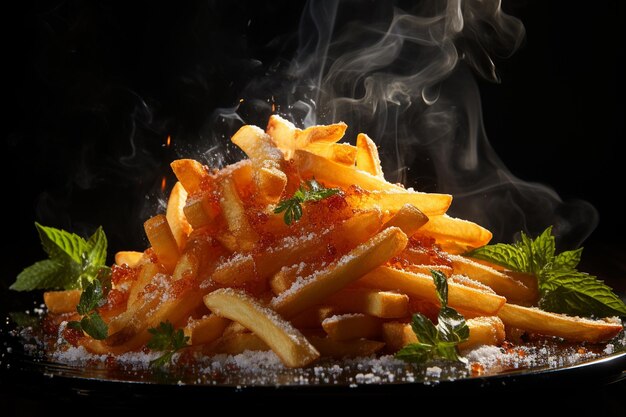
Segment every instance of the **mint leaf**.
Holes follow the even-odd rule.
[[[331,196],[340,192],[340,190],[336,188],[326,188],[321,185],[315,179],[311,179],[299,187],[291,198],[282,200],[279,202],[273,212],[277,214],[284,212],[284,221],[289,226],[292,222],[300,220],[303,214],[302,203],[309,201],[317,201]]]
[[[81,315],[86,315],[100,306],[104,303],[105,299],[103,292],[102,286],[99,280],[94,280],[86,285],[81,294],[79,302],[77,306],[77,312]]]
[[[35,223],[44,251],[48,254],[49,259],[40,261],[24,269],[9,288],[18,291],[26,291],[38,289],[81,289],[87,283],[96,280],[105,266],[106,261],[107,239],[100,226],[88,241],[73,233]]]
[[[545,274],[542,286],[543,295],[539,304],[541,308],[554,312],[583,316],[595,315],[600,317],[621,316],[626,316],[626,306],[618,296],[612,292],[611,288],[595,277],[585,273],[571,269],[551,271]]]
[[[555,245],[555,239],[552,233],[552,227],[549,227],[533,240],[522,232],[520,241],[510,244],[499,243],[494,245],[487,245],[467,253],[466,256],[488,261],[516,271],[534,274],[537,278],[540,295],[539,306],[546,311],[569,314],[576,316],[594,316],[605,317],[618,315],[626,317],[626,305],[611,289],[596,277],[579,271],[575,269],[579,263],[582,255],[582,248],[556,254]]]
[[[441,306],[438,316],[437,325],[433,324],[427,317],[419,313],[413,314],[411,327],[418,339],[418,343],[412,343],[405,346],[396,353],[397,358],[408,362],[421,363],[438,358],[447,360],[465,362],[467,361],[459,356],[457,345],[469,338],[469,328],[466,323],[464,317],[452,308],[447,306],[448,296],[447,277],[439,271],[431,270],[437,293]]]
[[[82,318],[80,322],[80,326],[84,332],[93,338],[99,340],[103,340],[107,338],[108,334],[108,326],[103,320],[99,313],[94,311],[86,315]]]
[[[151,361],[150,365],[154,367],[160,367],[169,364],[172,358],[174,353],[188,345],[189,337],[184,335],[182,328],[175,331],[173,325],[168,321],[164,322],[161,322],[157,328],[149,328],[148,331],[152,336],[151,340],[147,343],[147,347],[153,350],[160,351],[164,351],[163,355],[152,361]]]

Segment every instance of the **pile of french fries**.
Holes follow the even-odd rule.
[[[145,231],[151,246],[143,252],[117,252],[113,269],[112,289],[100,313],[110,328],[107,339],[100,341],[85,336],[78,342],[92,353],[116,354],[143,349],[150,338],[148,330],[168,320],[188,336],[190,345],[208,355],[272,349],[287,367],[305,367],[321,357],[353,357],[392,353],[417,340],[409,324],[415,311],[435,319],[439,304],[430,270],[440,270],[448,276],[449,305],[466,316],[471,335],[459,348],[502,344],[509,333],[521,331],[575,341],[600,342],[609,340],[622,330],[621,324],[607,320],[591,320],[546,312],[532,306],[538,301],[537,278],[464,257],[462,253],[489,243],[492,234],[475,223],[445,215],[452,201],[451,195],[417,192],[385,180],[376,145],[366,134],[359,134],[354,145],[340,142],[348,126],[342,123],[300,129],[274,114],[265,130],[251,125],[243,126],[231,139],[249,158],[215,171],[192,159],[179,159],[170,164],[178,180],[170,194],[166,212],[145,221]],[[302,184],[311,179],[342,191],[325,199],[303,203],[301,219],[288,224],[275,209],[279,201],[290,198]],[[45,300],[50,313],[74,312],[80,292],[47,292]]]

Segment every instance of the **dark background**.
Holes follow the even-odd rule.
[[[3,13],[3,94],[5,122],[2,129],[3,211],[4,252],[0,291],[4,292],[22,268],[43,257],[32,221],[63,228],[86,235],[102,224],[109,239],[111,251],[145,248],[142,221],[155,212],[163,175],[172,186],[168,163],[177,156],[193,154],[202,141],[208,116],[216,107],[232,107],[249,78],[263,73],[279,57],[288,58],[298,42],[295,36],[303,1],[197,1],[156,4],[152,2],[21,1],[20,9]],[[584,199],[593,204],[600,214],[599,225],[584,244],[583,270],[597,273],[626,295],[624,192],[624,158],[618,147],[624,138],[624,91],[623,40],[624,3],[618,0],[585,2],[527,0],[503,2],[504,10],[522,20],[528,33],[524,44],[512,58],[495,62],[502,81],[499,85],[480,80],[485,127],[491,143],[514,174],[523,179],[549,184],[565,199]],[[173,147],[164,147],[168,133],[175,139]],[[619,402],[608,402],[613,411]]]

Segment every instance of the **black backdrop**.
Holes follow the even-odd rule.
[[[185,153],[185,139],[196,144],[209,113],[217,107],[232,106],[247,78],[258,74],[279,57],[288,58],[296,45],[295,33],[303,1],[172,2],[157,6],[150,2],[97,2],[44,1],[24,3],[19,10],[4,16],[4,67],[9,73],[2,78],[9,94],[4,96],[6,122],[3,129],[4,213],[8,260],[0,280],[5,288],[22,268],[41,257],[33,220],[87,234],[100,224],[106,229],[112,250],[144,248],[141,223],[155,208],[159,185],[176,153]],[[521,19],[527,30],[526,42],[512,58],[496,62],[502,82],[496,85],[480,80],[485,126],[490,141],[512,172],[523,179],[552,185],[564,199],[575,198],[589,201],[599,210],[600,224],[585,243],[590,253],[605,256],[600,269],[612,278],[625,272],[622,259],[624,226],[623,157],[617,148],[624,135],[622,20],[624,16],[622,1],[604,1],[574,5],[565,1],[504,1],[503,10]],[[179,139],[174,148],[163,147],[168,133]],[[261,64],[251,66],[251,57]]]

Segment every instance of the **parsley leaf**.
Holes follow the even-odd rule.
[[[448,296],[447,277],[439,271],[431,270],[441,307],[436,325],[425,316],[419,313],[413,314],[411,326],[419,342],[406,345],[395,354],[397,358],[408,362],[421,363],[438,358],[452,361],[467,362],[458,353],[457,345],[469,338],[469,329],[463,316],[454,309],[447,306]]]
[[[38,289],[80,289],[87,283],[94,281],[97,277],[100,270],[106,263],[107,238],[100,226],[88,241],[75,234],[62,230],[45,226],[35,223],[44,250],[50,258],[38,262],[24,269],[17,277],[16,281],[9,288],[18,291],[26,291]]]
[[[340,190],[336,188],[326,188],[319,184],[314,178],[299,187],[291,198],[280,201],[274,210],[275,215],[284,211],[284,221],[289,226],[292,222],[300,220],[303,213],[302,204],[309,201],[318,201],[331,196],[340,192]]]
[[[72,321],[67,324],[72,328],[83,331],[94,339],[101,340],[105,339],[108,335],[108,327],[96,309],[104,304],[106,300],[105,289],[101,282],[109,278],[110,272],[109,268],[103,267],[99,273],[99,278],[87,283],[84,288],[77,306],[77,312],[83,316],[80,321]]]
[[[150,362],[150,366],[161,367],[170,363],[174,353],[183,348],[188,346],[189,337],[184,335],[182,328],[175,331],[173,325],[168,321],[165,322],[161,322],[158,327],[148,329],[148,332],[152,334],[151,340],[147,343],[147,347],[153,350],[160,351],[164,351],[163,355]]]
[[[520,241],[510,244],[499,243],[475,249],[464,255],[491,262],[515,271],[533,274],[537,277],[540,294],[539,306],[546,311],[568,314],[578,316],[597,316],[601,317],[618,316],[626,316],[626,305],[610,288],[595,276],[576,270],[580,261],[583,249],[581,248],[556,254],[555,245],[555,239],[552,233],[552,226],[548,228],[533,240],[522,232]]]

